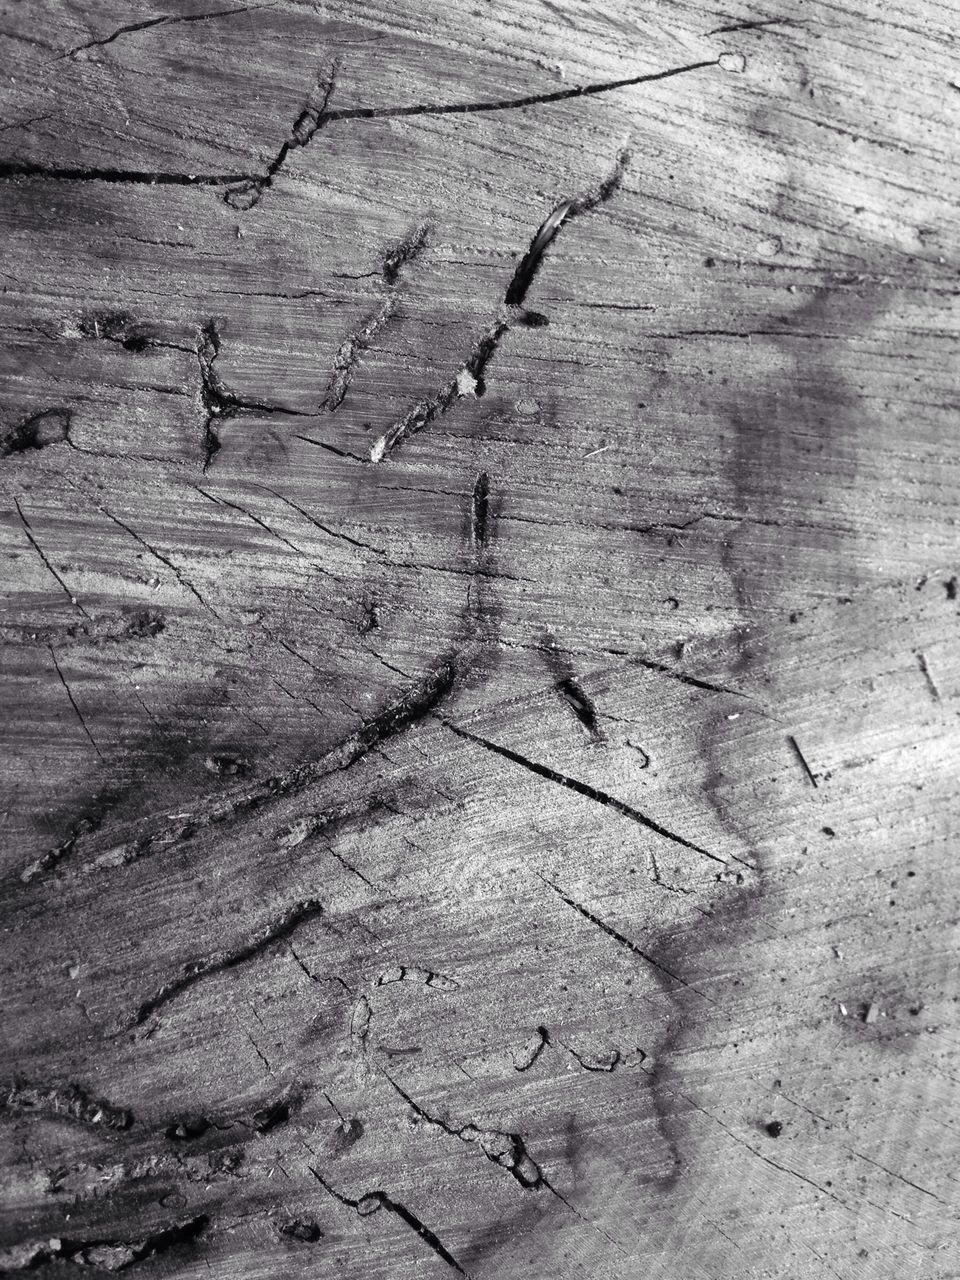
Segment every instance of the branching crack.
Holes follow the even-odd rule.
[[[518,314],[547,249],[566,220],[593,209],[610,198],[619,188],[630,154],[621,150],[610,174],[593,190],[563,200],[540,226],[507,287],[502,305],[495,320],[478,340],[455,376],[428,398],[419,401],[375,442],[370,452],[370,462],[378,463],[405,440],[423,430],[465,394],[483,395],[485,391],[485,372],[515,320],[523,317]]]
[[[208,612],[212,614],[219,621],[223,621],[221,616],[204,598],[193,584],[172,561],[157,550],[125,523],[103,506],[98,503],[98,509],[114,523],[123,530],[149,552],[156,559],[167,567],[174,575],[178,582],[192,594]]]
[[[344,1205],[353,1208],[360,1217],[365,1217],[383,1208],[398,1218],[418,1234],[431,1250],[453,1269],[463,1276],[469,1275],[438,1236],[404,1205],[381,1190],[365,1193],[357,1198],[352,1198],[332,1187],[315,1167],[310,1166],[310,1172],[332,1197]]]
[[[326,111],[335,87],[337,64],[334,60],[326,74],[319,74],[313,91],[296,119],[288,136],[262,174],[240,180],[225,193],[224,200],[231,207],[240,211],[248,210],[256,205],[284,166],[291,151],[308,146],[319,129],[331,118]]]
[[[27,161],[8,160],[0,162],[0,181],[23,177],[57,181],[99,181],[137,185],[224,186],[229,188],[224,198],[234,209],[245,210],[255,206],[285,164],[292,149],[306,147],[320,128],[344,120],[399,118],[421,116],[496,112],[521,109],[607,93],[630,86],[661,81],[721,65],[718,59],[709,59],[660,71],[546,93],[503,100],[343,109],[338,111],[326,110],[334,85],[335,65],[326,77],[319,77],[314,97],[306,105],[294,125],[290,135],[262,173],[192,174],[99,167],[62,167]]]
[[[219,423],[245,414],[262,416],[276,414],[294,417],[313,417],[314,415],[279,405],[241,399],[226,389],[214,365],[221,350],[221,339],[217,322],[211,318],[201,329],[196,351],[200,372],[200,399],[204,414],[202,445],[203,460],[202,469],[205,474],[222,446],[217,427]]]
[[[526,1190],[537,1190],[551,1186],[539,1166],[530,1155],[521,1135],[492,1129],[482,1129],[471,1123],[460,1126],[453,1125],[448,1121],[430,1114],[411,1097],[385,1070],[384,1076],[398,1094],[425,1123],[469,1144],[476,1144],[488,1160],[506,1170]]]

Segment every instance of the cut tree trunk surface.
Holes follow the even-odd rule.
[[[954,6],[920,0],[721,5],[518,0],[496,5],[44,1],[1,8],[0,237],[3,771],[0,1272],[157,1277],[536,1280],[957,1277],[960,552],[957,439],[960,88]]]

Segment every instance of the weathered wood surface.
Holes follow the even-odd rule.
[[[3,1268],[61,1275],[432,1277],[958,1277],[957,1218],[958,544],[956,7],[941,3],[611,4],[517,0],[499,6],[55,3],[2,7],[3,675]]]

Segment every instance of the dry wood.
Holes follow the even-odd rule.
[[[930,0],[719,8],[673,0],[621,5],[515,0],[495,6],[412,5],[48,0],[3,8],[0,154],[3,558],[3,1062],[0,1068],[0,1271],[57,1275],[403,1277],[714,1280],[960,1276],[957,1181],[957,860],[960,681],[957,416],[958,234],[956,7]]]

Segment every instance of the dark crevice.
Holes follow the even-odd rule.
[[[582,796],[611,809],[647,829],[680,846],[695,852],[716,863],[727,866],[727,859],[715,854],[671,831],[633,807],[599,789],[563,774],[550,767],[529,759],[521,754],[491,741],[454,724],[444,717],[437,716],[441,723],[457,736],[474,743],[522,767],[540,777],[569,789]],[[747,866],[741,859],[734,856],[733,860]]]
[[[475,548],[481,549],[487,545],[490,531],[489,490],[489,479],[486,472],[479,472],[476,478],[472,495],[471,506],[471,539]]]
[[[319,74],[312,94],[305,104],[293,125],[290,133],[262,174],[237,180],[224,195],[224,200],[230,207],[240,211],[248,210],[256,205],[284,166],[291,151],[308,146],[316,133],[331,117],[326,110],[335,87],[337,68],[337,63],[333,62],[325,75]]]
[[[634,85],[659,81],[719,65],[717,59],[710,59],[662,71],[603,82],[598,82],[548,93],[508,99],[447,104],[415,104],[401,107],[355,108],[331,112],[326,118],[330,121],[375,118],[390,118],[414,116],[495,112],[518,109],[603,94]]]
[[[73,56],[90,48],[103,47],[116,41],[120,36],[168,24],[198,22],[255,11],[266,6],[257,5],[248,7],[239,7],[192,15],[164,15],[121,26],[106,37],[94,39],[74,47],[61,56],[61,58]]]
[[[0,162],[0,181],[22,177],[35,178],[43,180],[88,182],[99,181],[107,183],[154,186],[219,186],[244,181],[246,174],[186,174],[155,171],[145,171],[103,167],[71,167],[51,166],[36,162],[8,160]]]
[[[208,1217],[202,1214],[190,1219],[164,1227],[149,1235],[132,1240],[115,1238],[84,1240],[77,1240],[64,1237],[54,1237],[22,1250],[24,1262],[17,1270],[35,1270],[47,1264],[65,1261],[110,1272],[123,1271],[142,1261],[158,1256],[177,1246],[195,1241],[209,1223]]]
[[[737,33],[743,31],[766,28],[773,26],[791,26],[802,25],[794,19],[784,18],[775,18],[777,19],[752,20],[733,23],[715,28],[704,34],[708,36]]]
[[[482,396],[486,391],[485,376],[487,368],[512,324],[528,322],[528,313],[523,313],[520,309],[548,247],[568,219],[593,209],[611,197],[619,188],[629,157],[627,152],[621,151],[611,172],[595,189],[564,200],[552,212],[538,230],[506,289],[503,304],[496,319],[478,340],[456,375],[431,396],[418,402],[381,435],[370,450],[370,462],[378,463],[407,439],[421,431],[442,415],[461,397],[468,394]]]
[[[346,459],[358,462],[363,462],[367,460],[360,456],[326,442],[317,440],[313,438],[295,434],[293,438],[314,446],[342,459]]]
[[[504,1169],[526,1190],[538,1190],[549,1187],[549,1183],[536,1161],[531,1157],[520,1134],[491,1129],[483,1129],[472,1123],[456,1126],[443,1119],[432,1115],[423,1108],[384,1070],[384,1076],[397,1093],[424,1122],[468,1144],[477,1145],[488,1160]]]
[[[42,449],[55,444],[69,442],[69,434],[71,423],[71,411],[61,406],[40,411],[27,417],[0,438],[0,457]]]
[[[352,108],[328,112],[327,107],[334,87],[335,67],[317,82],[317,102],[308,102],[295,123],[290,135],[263,173],[189,174],[112,168],[51,166],[33,162],[10,160],[0,162],[0,180],[22,177],[64,181],[99,181],[140,185],[229,186],[224,198],[234,209],[245,210],[255,206],[284,166],[292,149],[306,147],[321,127],[340,121],[508,111],[607,93],[626,87],[665,80],[719,65],[717,59],[709,59],[661,71],[547,93],[502,100],[444,104],[422,104],[376,108]]]
[[[235,967],[262,953],[274,943],[287,939],[306,921],[321,916],[325,908],[317,899],[307,899],[294,904],[280,918],[261,929],[251,938],[231,951],[224,951],[184,965],[180,975],[159,987],[152,995],[142,1002],[119,1030],[123,1031],[141,1025],[161,1007],[195,984],[212,975]]]
[[[603,736],[597,722],[597,712],[592,700],[572,677],[566,677],[557,682],[556,688],[559,694],[566,703],[594,741],[601,741]]]
[[[382,1208],[396,1216],[419,1235],[431,1250],[449,1266],[463,1276],[469,1275],[438,1236],[404,1205],[381,1190],[365,1193],[356,1199],[334,1189],[316,1169],[310,1166],[310,1172],[332,1197],[344,1205],[352,1208],[363,1218]]]
[[[505,295],[505,306],[521,306],[541,265],[544,254],[566,221],[593,209],[610,198],[620,187],[629,157],[629,152],[621,151],[611,172],[595,190],[561,201],[539,227],[529,247],[517,267]]]

